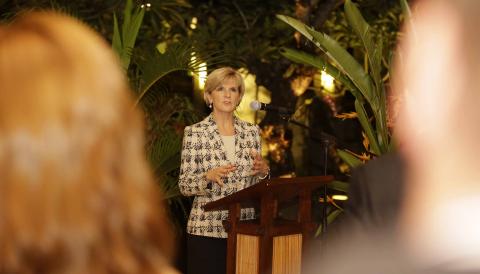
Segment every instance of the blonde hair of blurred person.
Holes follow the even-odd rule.
[[[420,0],[414,10],[412,23],[407,25],[406,36],[402,42],[396,64],[396,77],[394,77],[394,88],[403,98],[398,119],[398,126],[395,132],[402,144],[402,148],[407,164],[407,175],[406,198],[403,211],[401,232],[405,235],[406,243],[413,247],[411,253],[423,264],[442,264],[454,271],[480,271],[480,220],[476,216],[480,210],[480,171],[478,160],[480,153],[480,17],[480,1],[462,0]]]
[[[56,13],[25,13],[9,25],[0,26],[0,260],[0,273],[172,273],[168,263],[172,256],[173,241],[169,223],[144,155],[142,118],[138,110],[133,108],[126,80],[114,55],[105,41],[79,21]]]

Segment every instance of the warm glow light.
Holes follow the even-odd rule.
[[[164,54],[166,52],[167,48],[167,43],[165,42],[161,42],[157,44],[156,47],[158,51],[162,54]]]
[[[145,3],[147,4],[143,4],[140,6],[143,10],[143,8],[147,8],[145,9],[148,10],[151,8],[151,4],[149,3]]]
[[[321,73],[321,84],[324,89],[329,92],[333,93],[335,89],[334,78],[330,75],[329,74],[322,70]]]
[[[348,200],[348,197],[345,195],[332,195],[332,199],[334,200],[338,200],[343,201]]]
[[[203,90],[207,77],[207,64],[204,62],[200,64],[198,74],[198,82],[199,88]]]
[[[193,17],[190,24],[190,28],[192,29],[196,29],[198,20],[196,17]]]
[[[277,150],[278,148],[278,144],[276,143],[270,143],[268,146],[268,150],[272,152],[273,151]]]
[[[293,178],[295,177],[295,173],[288,173],[286,174],[284,174],[277,177],[281,178]]]
[[[207,76],[207,63],[203,62],[198,65],[198,70],[196,75],[195,78],[197,82],[198,86],[199,89],[202,90],[204,89],[205,83]],[[194,64],[197,63],[197,58],[195,55],[195,53],[192,53],[191,62],[192,63]]]

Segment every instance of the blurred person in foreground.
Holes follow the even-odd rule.
[[[417,2],[412,20],[406,24],[406,34],[398,49],[393,82],[394,92],[403,98],[401,104],[395,133],[402,145],[401,149],[406,165],[405,197],[401,208],[397,228],[377,233],[359,235],[353,230],[349,240],[342,239],[334,248],[330,248],[320,262],[311,264],[307,273],[396,273],[480,273],[480,219],[476,216],[480,210],[480,171],[478,162],[480,133],[480,27],[480,1],[464,0],[426,0]]]
[[[444,265],[447,269],[480,272],[480,218],[476,217],[480,209],[480,166],[478,160],[480,153],[480,16],[480,1],[464,0],[432,0],[419,2],[418,11],[413,20],[413,29],[408,29],[407,36],[403,42],[397,66],[397,76],[394,81],[395,89],[403,98],[396,134],[403,143],[402,148],[407,163],[406,194],[401,219],[400,232],[413,254],[420,262],[435,265]]]
[[[142,116],[133,106],[127,82],[114,54],[102,38],[77,20],[55,13],[25,13],[9,25],[0,25],[0,273],[177,273],[169,267],[173,245],[171,229],[157,189],[144,156]]]
[[[205,85],[204,98],[206,103],[213,112],[201,122],[185,127],[182,152],[179,185],[182,194],[189,196],[195,196],[187,225],[187,272],[194,274],[226,273],[226,260],[227,234],[221,221],[228,219],[228,210],[204,212],[203,207],[206,203],[223,198],[256,183],[269,175],[269,168],[266,162],[261,156],[261,145],[259,127],[241,120],[233,114],[239,104],[245,91],[245,87],[243,79],[239,72],[229,67],[222,67],[211,72],[207,78]],[[241,214],[241,219],[254,219],[254,209],[242,209]]]

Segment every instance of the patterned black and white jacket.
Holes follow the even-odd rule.
[[[258,126],[243,121],[236,117],[234,118],[235,140],[235,162],[236,170],[223,179],[224,186],[220,187],[218,184],[208,181],[205,176],[208,170],[221,166],[229,164],[223,142],[212,114],[200,122],[185,128],[184,133],[179,182],[179,187],[182,194],[186,196],[195,196],[188,222],[187,229],[188,234],[220,238],[226,238],[227,234],[222,225],[222,221],[228,218],[228,211],[213,211],[205,212],[202,207],[207,203],[224,197],[259,182],[258,177],[250,175],[253,164],[253,160],[250,153],[251,148],[261,152],[261,144]],[[241,219],[251,219],[255,216],[253,209],[246,209],[241,211]]]

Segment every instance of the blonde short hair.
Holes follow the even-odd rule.
[[[0,244],[0,268],[4,273],[162,273],[172,253],[173,239],[167,213],[161,203],[161,195],[145,159],[142,114],[134,108],[130,90],[116,57],[105,40],[81,22],[66,16],[49,12],[25,13],[9,25],[0,25]]]
[[[209,94],[219,86],[226,80],[230,79],[234,79],[237,83],[240,94],[240,102],[245,92],[245,86],[243,78],[240,73],[236,70],[230,67],[223,67],[213,70],[208,76],[205,83],[204,96],[204,100],[207,105],[209,104],[208,97],[207,99],[207,94]]]

